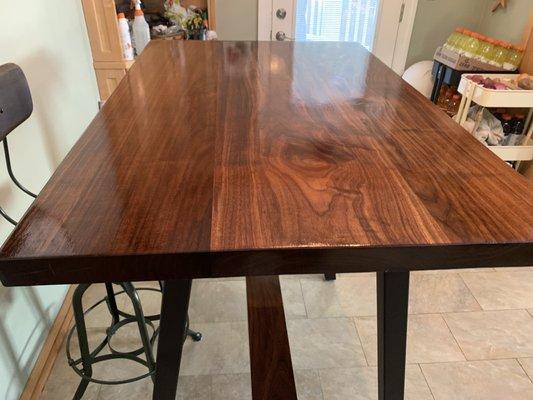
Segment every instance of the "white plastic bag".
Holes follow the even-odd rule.
[[[466,121],[462,125],[465,129],[473,134],[479,141],[487,144],[488,145],[501,145],[504,138],[503,128],[501,122],[486,109],[477,105],[470,108],[468,112]]]

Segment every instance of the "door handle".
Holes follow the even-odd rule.
[[[287,13],[285,9],[281,8],[277,10],[276,13],[277,18],[281,19],[281,20],[285,19]]]
[[[286,34],[284,32],[280,31],[278,31],[275,36],[276,38],[276,40],[280,41],[284,41],[286,37]]]

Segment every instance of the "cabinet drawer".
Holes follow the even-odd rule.
[[[126,69],[97,69],[96,74],[97,82],[101,100],[106,101],[110,96],[116,88],[126,73]]]

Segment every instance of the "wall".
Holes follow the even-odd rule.
[[[216,20],[217,34],[220,40],[257,40],[257,0],[216,0]]]
[[[529,15],[533,6],[533,0],[512,0],[508,2],[506,9],[500,9],[494,13],[491,12],[494,1],[486,1],[486,6],[483,13],[480,28],[480,32],[485,35],[511,42],[511,43],[520,44],[522,40],[524,31]]]
[[[10,134],[9,139],[14,170],[20,181],[33,191],[38,192],[96,113],[98,95],[80,1],[66,0],[49,0],[45,1],[2,1],[0,15],[0,64],[14,62],[20,65],[26,73],[34,100],[34,112],[30,119]],[[0,285],[0,400],[18,400],[45,337],[66,292],[66,286],[56,286],[29,288],[6,288]],[[0,205],[18,220],[30,203],[32,199],[15,189],[7,176],[2,152],[0,159]],[[0,217],[0,237],[2,242],[13,228]]]
[[[483,13],[479,12],[485,8],[485,0],[418,0],[418,4],[406,65],[408,67],[414,63],[419,61],[432,59],[437,47],[443,44],[448,36],[456,27],[460,26],[472,29],[477,29],[481,21]]]
[[[532,6],[532,0],[510,0],[506,9],[501,9],[493,14],[491,10],[496,0],[418,0],[418,6],[407,59],[406,67],[423,60],[431,60],[437,47],[443,44],[450,33],[459,26],[474,30],[486,35],[519,44]]]

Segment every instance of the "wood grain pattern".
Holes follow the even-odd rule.
[[[38,197],[1,250],[0,277],[5,285],[210,277],[220,276],[438,268],[533,264],[533,185],[515,172],[362,47],[352,43],[197,42],[155,41],[144,51]]]
[[[260,277],[246,277],[250,353],[252,392],[253,400],[296,400],[297,397],[286,326],[279,276],[262,276]]]

